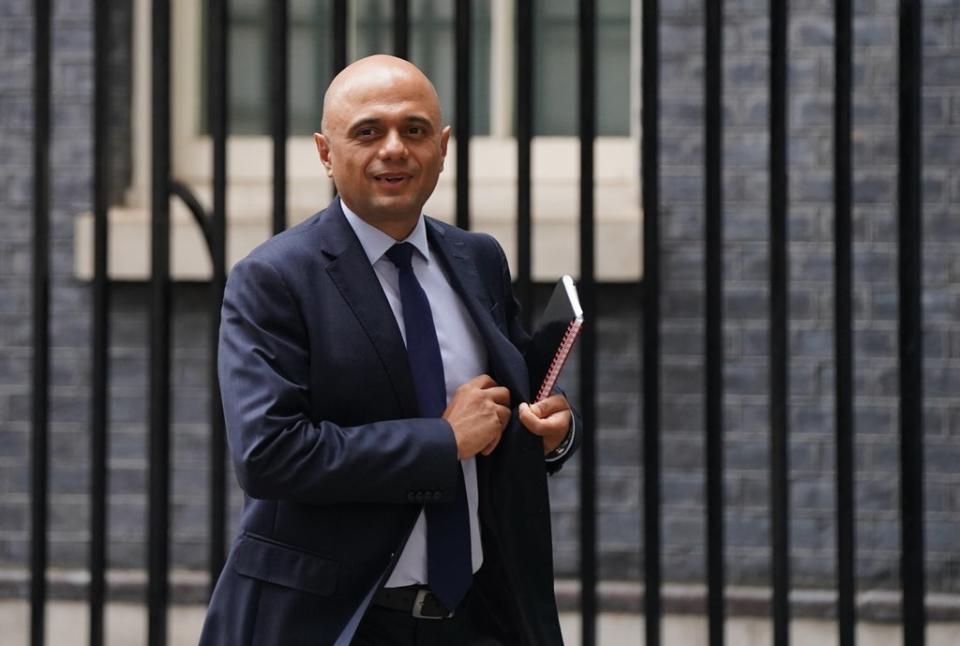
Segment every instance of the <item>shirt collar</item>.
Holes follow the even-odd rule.
[[[372,265],[379,261],[386,252],[397,243],[408,242],[412,244],[429,263],[430,255],[424,218],[421,213],[413,230],[404,240],[398,241],[374,226],[365,221],[348,207],[341,198],[340,203],[345,217],[358,238],[363,249]]]

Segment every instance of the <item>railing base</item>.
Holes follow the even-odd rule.
[[[113,602],[106,605],[106,633],[110,643],[120,643],[126,646],[142,646],[145,642],[146,609],[141,603]],[[84,601],[55,600],[48,603],[47,629],[50,644],[73,643],[77,634],[82,634],[87,618],[87,607]],[[689,646],[706,646],[706,621],[705,615],[675,614],[668,610],[661,623],[665,643]],[[643,617],[638,613],[616,612],[600,612],[597,623],[598,635],[603,644],[635,644],[642,631]],[[204,607],[200,604],[177,605],[171,606],[169,639],[168,646],[192,646],[196,644],[204,614]],[[770,620],[758,617],[731,617],[725,625],[729,643],[739,646],[765,646],[769,644]],[[835,644],[836,625],[833,620],[795,618],[791,625],[791,635],[798,644]],[[0,600],[0,622],[10,643],[25,643],[27,600]],[[868,643],[872,646],[899,646],[902,642],[901,627],[895,623],[863,622],[857,626],[862,643]],[[927,626],[927,643],[931,646],[953,646],[960,631],[960,620],[946,623],[932,622]],[[575,611],[561,612],[560,620],[566,646],[580,646],[580,616]],[[669,585],[665,590],[664,601],[669,603]],[[605,587],[601,583],[601,599]]]
[[[640,614],[643,603],[643,586],[639,583],[624,581],[601,581],[598,586],[598,607],[604,613]],[[857,594],[858,617],[864,621],[882,623],[897,623],[901,614],[901,593],[893,590],[868,590]],[[770,588],[758,586],[726,586],[726,606],[729,617],[769,617]],[[673,615],[706,615],[706,585],[688,584],[668,584],[663,587],[662,596],[665,613]],[[825,589],[792,590],[790,597],[792,617],[834,620],[836,612],[836,591]],[[204,571],[179,569],[170,572],[171,596],[177,606],[205,605],[208,593],[208,576]],[[107,574],[107,598],[114,603],[142,603],[147,579],[145,570],[110,570]],[[79,601],[86,599],[89,577],[85,569],[54,569],[48,571],[49,597],[54,600]],[[27,598],[30,572],[24,568],[0,570],[0,604],[16,603]],[[960,623],[960,594],[931,593],[926,596],[927,615],[930,621]],[[557,579],[555,588],[559,609],[565,613],[576,613],[579,609],[579,583],[572,579]]]

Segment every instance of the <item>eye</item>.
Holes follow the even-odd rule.
[[[371,127],[363,127],[356,130],[355,136],[362,138],[367,138],[372,137],[375,133],[375,129]]]
[[[408,134],[413,135],[421,135],[425,133],[425,129],[421,126],[409,126],[407,130]]]

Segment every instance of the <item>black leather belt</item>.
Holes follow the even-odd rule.
[[[376,592],[371,602],[375,605],[409,613],[415,618],[428,619],[448,619],[454,617],[454,611],[448,611],[427,586],[412,586],[389,588],[383,588]]]

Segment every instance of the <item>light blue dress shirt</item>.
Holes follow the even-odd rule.
[[[467,309],[451,285],[445,272],[428,245],[425,222],[422,214],[411,233],[402,241],[398,241],[363,220],[341,200],[342,210],[368,258],[382,287],[402,335],[406,341],[399,289],[399,270],[384,254],[398,242],[409,242],[418,250],[412,257],[413,271],[429,300],[440,348],[448,403],[458,387],[471,379],[488,371],[488,360],[485,345]],[[403,552],[385,587],[397,587],[427,583],[426,530],[425,514],[421,511]],[[478,571],[483,561],[478,511],[478,490],[475,458],[461,460],[465,481],[469,513],[473,572]],[[544,459],[549,462],[561,459],[572,444],[576,431],[576,424],[571,417],[571,426],[563,443]]]
[[[488,371],[488,360],[485,345],[467,309],[451,285],[438,259],[429,248],[424,220],[422,215],[412,232],[403,242],[410,242],[417,250],[412,259],[414,274],[429,299],[440,348],[448,403],[458,387],[475,377]],[[400,298],[398,268],[383,254],[399,242],[363,220],[341,201],[344,214],[359,240],[380,282],[404,339],[405,331]],[[421,511],[408,541],[393,572],[385,585],[395,587],[427,583],[426,530],[425,514]],[[475,458],[461,460],[465,481],[469,514],[473,572],[478,571],[483,560],[478,511],[478,490]]]

